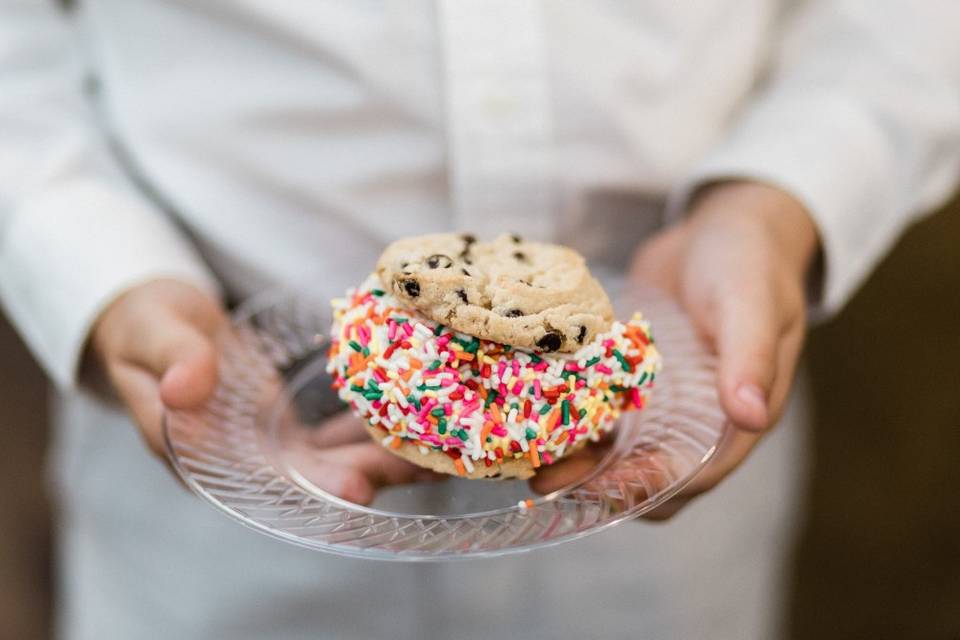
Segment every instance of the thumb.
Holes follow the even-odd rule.
[[[191,325],[184,323],[178,325],[178,329],[161,356],[165,365],[160,384],[160,397],[165,405],[174,409],[188,409],[200,406],[213,394],[218,378],[217,372],[218,364],[217,354],[212,338],[204,334]]]
[[[769,395],[776,373],[778,326],[772,297],[755,289],[743,288],[734,296],[727,296],[725,302],[718,306],[717,348],[719,357],[718,384],[721,404],[730,420],[738,427],[753,431],[761,431],[770,425]]]
[[[176,409],[187,409],[199,406],[212,394],[217,382],[217,354],[212,338],[195,325],[173,313],[162,320],[149,323],[149,329],[138,336],[138,346],[132,359],[153,372],[160,381],[160,397],[164,405]]]

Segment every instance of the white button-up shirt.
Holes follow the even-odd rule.
[[[889,0],[649,0],[625,2],[566,0],[289,0],[85,0],[71,19],[41,0],[0,0],[0,295],[7,310],[44,366],[61,385],[71,385],[81,347],[98,312],[121,291],[144,280],[168,275],[240,296],[262,286],[308,278],[331,296],[363,277],[384,243],[397,236],[456,228],[504,229],[573,244],[598,261],[637,243],[670,197],[678,211],[691,187],[713,178],[746,177],[778,184],[803,201],[818,224],[826,259],[823,305],[834,309],[846,299],[911,218],[943,201],[957,180],[960,155],[960,2]]]

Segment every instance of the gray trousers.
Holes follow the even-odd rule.
[[[58,398],[56,410],[57,436],[50,463],[59,511],[59,637],[64,640],[233,639],[389,639],[596,638],[745,640],[777,637],[786,562],[796,528],[798,499],[805,472],[805,393],[798,389],[785,419],[731,478],[666,524],[628,523],[580,541],[508,558],[445,564],[408,565],[338,558],[286,545],[241,527],[185,491],[144,447],[126,416],[85,394]]]

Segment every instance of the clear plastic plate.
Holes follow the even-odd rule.
[[[471,558],[527,551],[596,533],[652,510],[680,491],[711,458],[724,432],[725,420],[715,391],[715,359],[697,337],[686,315],[666,296],[654,290],[641,290],[618,302],[619,309],[639,309],[650,319],[664,365],[645,410],[625,414],[608,440],[590,445],[573,459],[542,470],[532,482],[449,479],[408,482],[424,475],[413,468],[399,474],[405,484],[389,484],[398,474],[382,471],[400,462],[366,435],[359,422],[325,419],[342,407],[329,388],[330,379],[324,372],[327,332],[330,325],[329,303],[302,292],[276,292],[256,299],[238,310],[229,329],[220,336],[220,385],[204,409],[165,415],[165,442],[174,468],[193,491],[227,515],[264,534],[311,549],[364,558],[412,561]],[[380,485],[369,504],[355,504],[342,496],[358,494],[347,485],[331,486],[332,478],[356,477],[358,471],[343,465],[362,459],[365,473]]]

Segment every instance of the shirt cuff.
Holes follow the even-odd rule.
[[[841,96],[805,96],[797,92],[785,92],[754,105],[720,142],[673,192],[667,203],[667,216],[675,219],[684,213],[694,192],[707,183],[731,179],[744,179],[765,183],[786,191],[804,205],[818,229],[824,260],[823,281],[819,283],[820,299],[812,301],[814,315],[830,314],[838,310],[866,278],[873,266],[895,241],[901,225],[896,215],[895,159],[880,127],[859,108]]]
[[[160,278],[172,278],[190,283],[212,294],[220,295],[217,281],[173,222],[147,206],[134,194],[93,181],[82,180],[60,185],[25,201],[13,215],[0,242],[0,294],[9,316],[42,366],[61,390],[76,386],[78,367],[89,332],[100,313],[120,294],[138,284]]]

